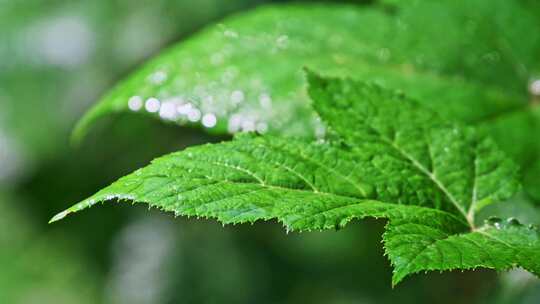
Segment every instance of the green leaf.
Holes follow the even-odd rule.
[[[528,135],[537,132],[538,127],[520,127],[511,132],[505,124],[508,116],[527,115],[531,108],[527,106],[527,84],[540,74],[537,55],[540,51],[540,33],[529,30],[540,25],[539,5],[533,1],[482,0],[466,1],[441,1],[385,2],[393,7],[392,14],[379,6],[364,7],[341,5],[294,5],[265,7],[227,19],[217,25],[213,25],[154,59],[116,87],[80,121],[73,138],[80,139],[91,124],[99,118],[112,113],[129,111],[129,99],[137,109],[150,99],[156,113],[138,110],[167,121],[182,124],[200,122],[203,117],[208,130],[214,133],[233,133],[244,130],[306,137],[323,136],[324,131],[308,106],[309,102],[304,91],[305,83],[299,71],[303,65],[332,75],[351,75],[358,79],[373,81],[385,87],[403,91],[447,117],[466,122],[478,122],[488,127],[501,147],[524,166],[525,188],[538,200],[536,177],[540,171],[529,165],[531,157],[513,153],[516,148],[536,156],[540,154],[540,148],[529,144]],[[503,137],[496,134],[501,124],[506,130]],[[174,112],[181,105],[182,114]],[[534,117],[536,125],[540,124],[540,118]],[[528,39],[520,39],[526,33]],[[161,108],[155,105],[159,99]]]
[[[540,49],[540,35],[531,29],[537,26],[536,14],[526,5],[513,1],[499,0],[447,1],[436,3],[421,1],[412,6],[404,5],[392,14],[380,6],[363,7],[350,5],[311,4],[267,6],[229,18],[202,31],[158,56],[118,85],[80,121],[74,134],[75,138],[81,138],[88,127],[101,117],[114,113],[129,111],[131,99],[131,109],[180,124],[203,122],[211,132],[221,133],[253,130],[297,136],[312,137],[323,133],[310,108],[300,67],[307,66],[329,75],[353,77],[377,82],[383,86],[403,91],[449,117],[467,121],[476,121],[524,107],[528,98],[526,88],[529,79],[537,69],[533,67]],[[522,33],[527,33],[527,39],[520,39]],[[147,102],[151,113],[143,109]],[[418,18],[418,11],[422,12],[422,18]],[[181,113],[176,112],[178,105]]]
[[[474,222],[476,212],[492,202],[506,199],[517,190],[515,167],[489,140],[482,137],[473,129],[447,122],[403,96],[374,85],[352,80],[325,79],[309,72],[310,94],[321,117],[340,138],[335,141],[310,141],[269,136],[239,135],[232,141],[189,148],[154,160],[150,165],[122,178],[94,195],[54,217],[52,221],[60,220],[69,214],[109,200],[124,200],[142,203],[183,216],[214,218],[225,224],[233,224],[275,219],[289,230],[339,229],[354,219],[367,217],[384,218],[390,220],[383,239],[386,252],[395,268],[393,283],[396,284],[409,274],[424,270],[466,269],[483,267],[501,270],[520,266],[536,274],[540,273],[538,231],[533,227],[529,229],[512,220],[507,223],[493,219],[481,226]]]
[[[335,144],[282,139],[270,136],[262,137],[243,135],[230,142],[194,147],[154,160],[151,165],[123,178],[86,200],[58,215],[54,220],[62,218],[68,214],[91,206],[98,202],[117,198],[149,203],[166,211],[174,211],[180,215],[214,217],[225,223],[239,223],[261,219],[277,218],[290,229],[306,230],[336,227],[339,223],[318,213],[327,211],[328,207],[338,208],[380,197],[401,202],[400,194],[393,184],[398,183],[405,185],[415,181],[402,180],[395,181],[385,180],[386,172],[371,172],[375,168],[362,166],[365,160]],[[430,190],[419,189],[409,195],[420,205],[430,205]]]
[[[421,271],[433,270],[474,269],[481,267],[499,270],[506,270],[519,266],[539,276],[540,272],[540,236],[537,228],[533,226],[526,227],[513,219],[503,221],[497,218],[487,221],[485,225],[469,233],[453,234],[448,230],[434,227],[429,224],[433,219],[426,218],[424,222],[418,223],[407,220],[402,222],[391,221],[384,235],[384,240],[386,251],[395,269],[392,281],[395,285],[407,275]]]
[[[424,179],[439,195],[440,199],[431,198],[436,207],[456,212],[465,218],[474,229],[474,216],[477,211],[490,203],[505,199],[514,194],[518,186],[515,166],[496,146],[490,139],[480,136],[476,130],[443,120],[435,112],[423,108],[418,104],[402,95],[379,87],[352,80],[326,79],[308,72],[310,87],[309,93],[314,101],[314,107],[324,121],[360,154],[368,158],[380,157],[379,169],[391,172],[393,177]]]

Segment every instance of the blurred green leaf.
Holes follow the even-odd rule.
[[[536,15],[524,4],[514,1],[440,1],[436,3],[420,1],[414,5],[404,5],[393,14],[382,7],[366,8],[349,5],[287,5],[263,7],[248,13],[232,17],[212,26],[154,59],[115,88],[81,120],[74,136],[79,139],[96,119],[114,112],[129,111],[129,100],[134,110],[144,112],[145,104],[153,116],[180,123],[198,122],[205,114],[213,115],[202,124],[218,133],[258,129],[311,137],[318,125],[309,108],[304,88],[305,84],[300,71],[302,66],[308,66],[332,75],[348,75],[376,81],[385,86],[399,89],[441,111],[463,120],[474,121],[524,107],[527,99],[526,84],[537,68],[536,55],[540,49],[540,34],[530,30],[537,25]],[[527,39],[517,39],[516,32],[531,35]],[[176,112],[177,107],[186,104],[194,107]],[[501,14],[491,14],[495,9]]]
[[[540,107],[533,105],[522,110],[506,114],[495,119],[483,121],[480,125],[495,139],[500,147],[520,165],[525,191],[531,198],[531,203],[540,203],[540,194],[538,189],[540,189],[540,165],[540,141],[537,140],[536,135],[540,133]]]

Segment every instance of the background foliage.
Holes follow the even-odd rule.
[[[202,132],[186,128],[180,129],[136,116],[126,115],[101,123],[91,130],[88,138],[77,148],[69,147],[69,133],[78,117],[114,83],[147,58],[171,43],[186,37],[206,24],[230,13],[244,10],[265,2],[244,0],[158,1],[18,1],[2,0],[0,4],[0,267],[0,303],[202,303],[228,302],[261,303],[392,303],[398,300],[404,303],[444,301],[470,303],[536,303],[540,298],[538,282],[518,270],[500,276],[488,271],[414,276],[391,291],[389,263],[383,256],[379,238],[384,222],[371,220],[350,225],[339,232],[284,234],[278,225],[258,223],[254,226],[222,226],[214,222],[177,219],[141,208],[113,205],[90,211],[52,226],[45,224],[52,214],[146,163],[152,158],[190,145],[222,139],[227,137],[211,137]],[[494,71],[485,70],[469,71],[511,90],[518,90],[519,83],[505,80],[509,70]],[[500,121],[500,132],[519,133],[523,119],[509,128]],[[432,33],[434,47],[445,48],[439,33]],[[412,20],[424,20],[422,11],[411,11]],[[507,36],[519,39],[522,32],[510,32]],[[432,50],[432,44],[418,47]],[[503,23],[516,21],[509,16]],[[390,6],[400,1],[385,1]],[[515,154],[524,153],[516,147]],[[527,177],[534,183],[535,175]]]

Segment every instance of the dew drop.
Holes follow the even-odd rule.
[[[489,217],[486,221],[485,219],[485,224],[490,226],[494,226],[495,228],[499,229],[501,228],[501,224],[502,220],[498,217]]]
[[[232,103],[236,105],[240,103],[244,100],[244,92],[240,90],[236,90],[231,93],[231,99]]]
[[[241,115],[237,114],[232,114],[228,122],[228,129],[229,133],[235,133],[239,131],[241,127],[242,119]]]
[[[210,128],[214,127],[217,123],[217,119],[215,115],[211,113],[206,113],[202,118],[202,123],[204,127]]]
[[[151,97],[152,98],[147,99],[145,104],[145,108],[148,112],[153,113],[158,112],[159,110],[161,105],[159,100],[157,98]]]
[[[286,35],[281,35],[276,39],[276,43],[278,48],[283,49],[287,48],[289,43],[289,37]]]
[[[532,81],[531,81],[529,85],[529,92],[534,96],[540,96],[540,79],[536,79]]]
[[[187,104],[182,104],[177,107],[177,112],[182,115],[186,115],[187,116],[189,114],[193,107],[191,103],[185,103]]]
[[[254,121],[250,120],[244,120],[241,125],[242,131],[246,132],[250,132],[255,131],[256,126]]]
[[[150,82],[157,85],[161,84],[166,81],[168,77],[166,73],[165,72],[160,70],[150,75],[149,78]]]
[[[143,106],[143,99],[139,96],[132,96],[128,101],[128,108],[133,111],[139,111]]]
[[[507,219],[507,223],[512,226],[516,226],[521,225],[518,219],[512,217]]]
[[[170,101],[168,102],[164,102],[161,106],[159,113],[159,114],[162,119],[169,120],[173,120],[177,117],[178,113],[177,112],[175,103]]]
[[[193,108],[187,113],[187,116],[188,120],[192,122],[196,122],[200,120],[201,116],[201,112],[199,109]]]

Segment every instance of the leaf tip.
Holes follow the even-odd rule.
[[[79,146],[88,133],[88,129],[90,125],[93,121],[95,119],[90,119],[88,114],[87,114],[81,118],[75,125],[71,133],[70,138],[70,144],[74,147],[75,147]]]
[[[394,269],[391,281],[392,288],[395,288],[398,284],[402,282],[404,278],[410,274],[412,273],[401,270],[398,270]]]
[[[70,145],[73,147],[78,147],[84,137],[84,133],[83,131],[79,131],[77,128],[71,133],[70,140]]]
[[[98,120],[106,115],[110,112],[117,112],[120,110],[114,108],[108,107],[108,103],[104,102],[107,99],[103,99],[103,100],[97,103],[96,105],[89,109],[75,125],[71,134],[70,141],[73,146],[78,146],[86,136],[90,127]]]
[[[59,221],[65,218],[70,212],[67,210],[65,210],[57,214],[50,219],[48,223],[51,224]]]
[[[392,278],[391,283],[391,287],[392,289],[396,288],[396,287],[402,280],[402,278],[400,277],[395,276],[397,275],[393,275]]]

